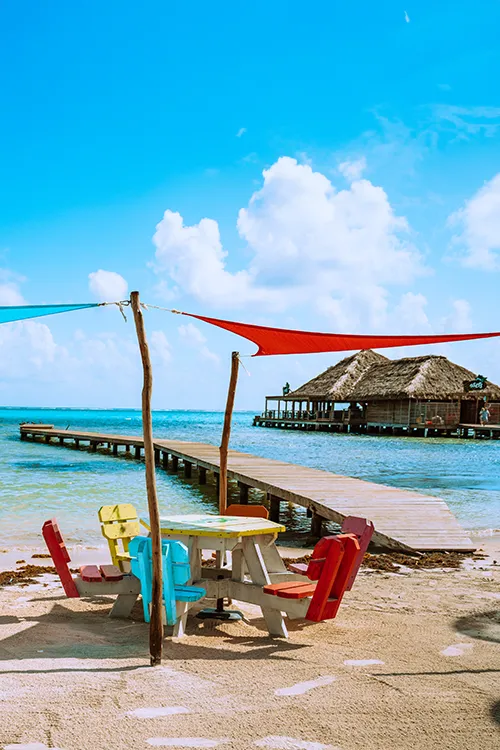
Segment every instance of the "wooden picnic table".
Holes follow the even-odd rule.
[[[182,540],[189,549],[192,583],[206,588],[208,596],[215,598],[229,597],[261,606],[263,616],[270,634],[284,637],[288,635],[282,612],[277,607],[276,597],[266,595],[261,591],[267,584],[298,578],[293,574],[288,572],[278,551],[275,543],[278,533],[286,530],[283,525],[261,518],[211,515],[207,514],[191,514],[179,516],[160,516],[162,538]],[[202,550],[216,550],[218,568],[202,568]],[[189,603],[179,603],[182,609],[175,635],[180,636],[184,632]],[[221,561],[227,552],[231,553],[231,567],[221,567]],[[142,525],[149,530],[148,519],[141,519]],[[280,605],[285,612],[288,605],[283,599]]]

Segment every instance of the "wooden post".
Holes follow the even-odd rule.
[[[153,384],[152,369],[141,306],[138,292],[132,292],[130,301],[133,312],[143,368],[142,414],[145,460],[145,470],[150,529],[152,544],[152,557],[153,569],[150,632],[150,661],[152,667],[161,664],[163,635],[162,600],[162,556],[160,514],[156,488],[155,461],[152,426],[151,397]]]
[[[199,466],[198,471],[198,480],[200,485],[202,485],[206,484],[207,478],[206,472],[206,468]]]
[[[270,520],[277,523],[279,522],[280,512],[280,499],[272,494],[268,493],[268,499],[270,508],[269,515]]]
[[[248,504],[249,498],[249,493],[248,495],[249,487],[249,486],[243,483],[239,482],[238,482],[240,498],[240,503],[243,504]]]
[[[227,398],[222,437],[220,448],[220,465],[219,488],[219,513],[223,516],[227,507],[227,462],[228,448],[230,436],[232,415],[233,411],[239,364],[239,352],[232,352],[231,363],[231,372]]]

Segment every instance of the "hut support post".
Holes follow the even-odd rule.
[[[152,558],[153,568],[151,610],[150,631],[150,660],[151,666],[161,665],[163,634],[162,601],[162,558],[160,514],[156,488],[155,459],[152,426],[151,399],[153,382],[151,361],[146,336],[144,322],[138,292],[132,292],[130,300],[133,313],[144,373],[142,396],[142,414],[144,445],[146,485],[152,544]]]
[[[231,371],[226,406],[222,436],[220,448],[220,463],[219,486],[219,513],[223,516],[227,507],[227,464],[228,448],[230,436],[232,416],[238,375],[239,363],[239,352],[232,352],[231,361]]]

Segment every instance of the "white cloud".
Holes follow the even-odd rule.
[[[272,302],[272,294],[254,287],[252,275],[246,270],[230,273],[225,268],[225,259],[228,253],[222,249],[217,221],[206,218],[192,226],[185,226],[179,213],[166,210],[162,220],[157,226],[153,241],[156,246],[157,271],[167,271],[170,278],[184,292],[205,303],[230,307],[236,307],[251,301],[262,301],[267,297]]]
[[[457,299],[452,302],[452,309],[451,313],[442,319],[442,330],[446,333],[465,333],[472,331],[471,306],[467,300],[461,299]]]
[[[115,272],[100,269],[89,274],[89,288],[92,294],[101,302],[113,302],[125,300],[128,295],[128,285],[125,279],[119,274]]]
[[[172,358],[171,346],[164,332],[162,331],[152,331],[150,338],[152,356],[159,364],[164,366],[169,364]]]
[[[0,325],[0,347],[2,354],[0,361],[0,378],[15,379],[25,377],[33,377],[34,372],[39,373],[54,362],[57,355],[65,355],[65,348],[57,346],[50,329],[46,324],[31,320]]]
[[[500,172],[482,186],[471,198],[467,200],[462,208],[449,217],[449,225],[458,228],[458,232],[453,236],[452,241],[454,245],[458,245],[466,249],[462,259],[463,264],[470,267],[487,270],[500,270],[500,260],[498,256],[500,249]]]
[[[5,283],[0,285],[0,305],[5,306],[13,306],[27,304],[16,283]]]
[[[206,359],[219,364],[219,357],[206,346],[206,338],[202,333],[197,326],[190,322],[179,326],[178,329],[179,335],[185,340],[187,344],[198,350],[201,356]]]
[[[404,18],[406,22],[406,23],[410,23],[410,19],[408,14],[406,10],[404,12]]]
[[[488,106],[464,107],[447,104],[440,104],[433,107],[432,111],[434,120],[438,125],[438,131],[447,130],[453,133],[456,140],[468,140],[470,136],[477,135],[482,135],[486,137],[491,137],[495,136],[500,126],[500,108]]]
[[[250,259],[245,269],[229,272],[226,266],[228,252],[223,249],[217,222],[207,218],[192,226],[185,226],[180,215],[167,210],[153,238],[156,249],[156,270],[160,275],[166,274],[175,285],[178,292],[190,294],[196,301],[220,307],[243,307],[257,304],[260,311],[296,309],[298,303],[313,307],[334,321],[346,318],[351,321],[350,330],[364,320],[379,326],[383,325],[388,286],[405,284],[425,271],[420,254],[408,238],[410,231],[406,218],[396,215],[384,190],[365,179],[356,179],[348,189],[337,191],[325,175],[289,157],[282,157],[263,173],[263,186],[252,195],[247,207],[240,209],[237,224],[238,233],[246,243]]]
[[[5,306],[15,306],[28,304],[27,303],[20,290],[20,282],[25,281],[25,278],[5,268],[0,268],[0,305]]]
[[[236,134],[236,137],[239,138],[243,136],[246,132],[248,130],[244,127],[241,127]]]
[[[400,301],[395,310],[394,318],[396,327],[403,332],[411,334],[427,333],[431,331],[431,326],[425,308],[427,307],[428,301],[424,295],[420,293],[407,292],[401,296]]]
[[[364,156],[354,161],[345,161],[339,164],[338,169],[341,174],[350,182],[360,179],[361,176],[367,165],[366,163],[366,159]]]

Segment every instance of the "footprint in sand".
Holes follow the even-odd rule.
[[[312,689],[330,684],[336,680],[336,676],[323,676],[313,680],[297,683],[289,687],[275,690],[275,695],[280,696],[294,696],[306,693],[307,692]]]
[[[138,708],[127,712],[126,715],[136,718],[145,719],[153,718],[171,715],[189,713],[189,709],[181,706],[171,706],[167,707],[150,707]]]
[[[159,737],[157,738],[151,738],[147,740],[147,743],[152,746],[182,748],[211,748],[216,747],[220,744],[227,743],[229,739],[211,739],[187,737],[183,738],[175,738]]]
[[[343,663],[348,666],[361,666],[380,665],[384,665],[383,661],[376,659],[372,659],[356,660],[350,659],[352,660],[345,660]]]
[[[306,741],[284,736],[269,736],[259,740],[255,741],[254,745],[258,747],[267,748],[271,750],[341,750],[341,748],[323,744],[318,742]]]
[[[441,655],[448,656],[461,656],[473,648],[473,644],[467,643],[460,643],[448,647],[441,651]]]

